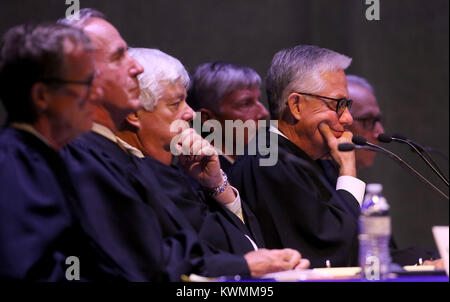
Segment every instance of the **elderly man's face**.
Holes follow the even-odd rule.
[[[89,84],[95,75],[94,61],[92,53],[85,51],[80,48],[71,51],[65,55],[66,73],[60,80],[67,82],[51,92],[48,106],[45,113],[48,117],[52,128],[60,133],[60,137],[65,137],[67,141],[71,140],[91,129],[93,121],[93,108],[92,104],[99,96],[97,93],[97,87],[94,80],[93,86]],[[73,83],[68,83],[72,81],[85,83],[87,84]]]
[[[330,107],[335,107],[336,103],[330,100],[320,99],[314,97],[299,95],[301,100],[299,104],[300,118],[296,126],[298,139],[303,150],[314,159],[320,158],[328,154],[329,148],[323,137],[319,131],[319,124],[326,123],[330,128],[337,139],[342,135],[346,127],[352,124],[353,120],[347,107],[343,114],[339,117],[336,112],[328,107],[323,101],[328,102]],[[325,87],[320,91],[315,94],[333,98],[348,98],[348,94],[345,74],[341,69],[340,71],[326,72],[321,75]]]
[[[377,138],[379,134],[384,133],[384,129],[380,121],[380,111],[375,97],[368,88],[353,83],[349,83],[348,88],[350,98],[354,101],[351,111],[355,122],[348,128],[353,134],[365,137],[372,143],[377,144]],[[375,152],[364,150],[356,150],[356,164],[357,168],[367,167],[372,165],[375,157]]]
[[[84,28],[85,33],[89,36],[94,45],[96,65],[99,73],[98,78],[98,84],[104,90],[103,105],[111,112],[124,117],[129,113],[137,111],[141,108],[141,103],[139,97],[139,85],[136,76],[143,72],[143,68],[127,53],[127,45],[114,26],[102,19],[96,18],[92,18]]]
[[[195,113],[192,109],[186,102],[186,89],[179,80],[175,84],[163,84],[162,88],[164,92],[158,101],[157,105],[152,112],[141,110],[138,113],[140,128],[138,131],[138,136],[145,149],[149,145],[163,146],[166,151],[170,150],[170,142],[174,136],[182,131],[173,132],[170,130],[171,124],[175,121],[185,121],[185,125],[194,118]]]

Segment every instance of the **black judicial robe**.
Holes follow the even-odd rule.
[[[111,280],[120,279],[120,277],[92,244],[78,223],[69,203],[76,198],[70,183],[67,182],[68,174],[58,153],[32,134],[12,128],[5,128],[0,134],[0,279],[52,281],[63,281],[67,280],[65,276],[66,270],[70,266],[65,263],[68,256],[77,256],[80,262],[81,280],[106,279]]]
[[[232,165],[232,163],[226,158],[222,155],[219,155],[219,160],[221,167],[224,172],[228,174],[229,171]]]
[[[226,208],[210,197],[206,193],[196,181],[185,173],[180,165],[174,162],[171,166],[167,166],[152,158],[145,158],[143,160],[155,174],[161,186],[168,196],[181,211],[199,235],[200,238],[208,242],[214,247],[231,253],[243,255],[254,250],[250,242],[245,236],[249,236],[260,248],[264,247],[262,236],[258,222],[248,207],[242,202],[242,207],[245,224],[234,214]]]
[[[182,274],[194,273],[206,276],[215,276],[240,274],[248,277],[250,273],[244,257],[219,251],[199,241],[198,235],[188,222],[162,190],[151,170],[144,166],[140,160],[130,155],[113,142],[99,134],[91,132],[82,136],[67,147],[64,155],[80,198],[77,208],[86,217],[82,221],[110,255],[116,260],[124,263],[124,270],[128,266],[145,271],[153,271],[156,277],[163,271],[171,281],[179,281]]]
[[[261,154],[240,156],[231,169],[229,175],[231,183],[240,191],[242,199],[248,203],[260,223],[267,248],[294,248],[301,252],[303,257],[308,258],[311,262],[311,267],[325,267],[326,260],[330,260],[332,266],[348,266],[357,265],[358,245],[358,219],[360,211],[360,207],[356,199],[348,192],[344,190],[330,190],[326,187],[325,172],[320,164],[313,160],[304,152],[294,144],[282,136],[278,136],[278,162],[273,166],[260,166],[259,161]],[[320,176],[313,172],[295,159],[306,162],[319,172]],[[268,129],[266,142],[270,142]]]

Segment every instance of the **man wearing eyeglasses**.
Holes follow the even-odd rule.
[[[266,78],[266,86],[271,117],[278,121],[278,128],[272,127],[267,131],[268,137],[270,132],[278,134],[278,144],[272,144],[271,148],[278,148],[279,160],[274,166],[259,166],[259,160],[262,155],[247,155],[237,160],[230,173],[231,183],[238,188],[243,199],[247,202],[259,220],[266,246],[270,248],[295,248],[311,261],[311,267],[338,266],[346,266],[357,265],[358,231],[357,220],[366,185],[356,177],[355,152],[338,152],[338,144],[351,142],[352,134],[345,129],[354,121],[349,111],[353,101],[348,99],[347,83],[344,71],[351,63],[351,59],[333,51],[315,46],[299,46],[279,51],[274,57]],[[330,186],[320,159],[333,157],[339,166],[339,175],[336,187]]]
[[[354,75],[347,75],[348,92],[350,96],[354,101],[351,111],[354,122],[349,128],[353,135],[358,135],[366,138],[370,142],[374,144],[378,143],[377,138],[379,134],[384,133],[384,129],[381,120],[381,113],[375,96],[373,87],[364,78]],[[356,151],[356,165],[357,169],[368,167],[372,166],[376,152],[360,149]]]
[[[81,134],[90,130],[93,120],[93,112],[91,105],[96,102],[101,93],[97,88],[92,87],[95,70],[91,42],[80,30],[61,25],[51,24],[37,24],[33,25],[20,25],[10,29],[3,37],[0,50],[0,96],[8,114],[8,124],[0,136],[0,279],[55,281],[66,281],[66,258],[76,253],[82,260],[87,269],[84,276],[90,279],[103,274],[97,259],[98,255],[77,223],[69,205],[70,201],[77,198],[70,182],[62,160],[57,151]]]

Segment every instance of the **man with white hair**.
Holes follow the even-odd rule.
[[[240,157],[235,163],[230,172],[231,183],[238,188],[243,199],[248,203],[260,222],[267,248],[289,247],[299,250],[303,256],[309,259],[312,267],[357,265],[358,245],[358,218],[366,184],[356,178],[355,152],[340,152],[337,146],[341,143],[351,142],[352,134],[345,129],[354,122],[349,111],[352,101],[348,99],[347,85],[344,70],[350,65],[351,59],[333,51],[315,46],[305,46],[301,45],[279,51],[273,58],[266,80],[266,85],[271,116],[278,121],[278,129],[272,126],[267,132],[278,133],[278,144],[270,146],[279,150],[279,161],[273,166],[259,166],[260,154]],[[324,178],[325,172],[318,160],[330,156],[339,164],[339,177],[335,188],[331,188]]]
[[[251,265],[253,257],[269,251],[257,250],[264,246],[258,223],[247,207],[242,208],[239,193],[228,182],[225,174],[221,169],[216,150],[189,126],[188,122],[192,120],[195,114],[186,102],[186,89],[189,84],[189,77],[183,65],[175,58],[156,49],[132,48],[128,51],[144,68],[144,73],[138,76],[141,89],[141,97],[143,109],[128,115],[127,122],[117,134],[122,146],[141,159],[157,176],[159,183],[170,199],[181,211],[202,239],[215,248],[235,254],[244,255]],[[286,249],[285,253],[298,253]],[[303,261],[301,267],[307,262]],[[183,153],[186,149],[190,152]]]
[[[118,277],[133,281],[160,281],[165,280],[180,281],[183,274],[188,275],[193,273],[211,277],[225,275],[241,275],[257,277],[266,273],[291,268],[298,263],[300,257],[298,253],[288,252],[261,252],[249,258],[220,251],[214,249],[200,241],[194,229],[166,195],[157,181],[157,176],[136,157],[120,144],[117,133],[126,122],[127,115],[141,108],[139,83],[136,77],[143,72],[142,66],[127,53],[127,45],[115,27],[107,21],[100,12],[90,9],[82,9],[79,20],[61,21],[82,29],[90,38],[94,47],[94,57],[98,73],[96,82],[105,92],[94,108],[94,125],[91,132],[81,137],[66,148],[64,155],[80,199],[74,206],[77,211],[84,214],[80,222],[89,232],[94,246],[103,252],[105,258],[109,259],[110,268]],[[213,187],[223,180],[215,178],[208,184]]]

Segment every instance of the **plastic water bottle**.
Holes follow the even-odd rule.
[[[382,194],[382,184],[373,183],[366,186],[366,194],[361,209],[361,213],[359,221],[359,261],[361,268],[361,275],[363,279],[370,280],[383,280],[388,278],[390,265],[391,261],[389,247],[389,242],[391,234],[391,220],[389,214],[389,206],[386,200]]]

